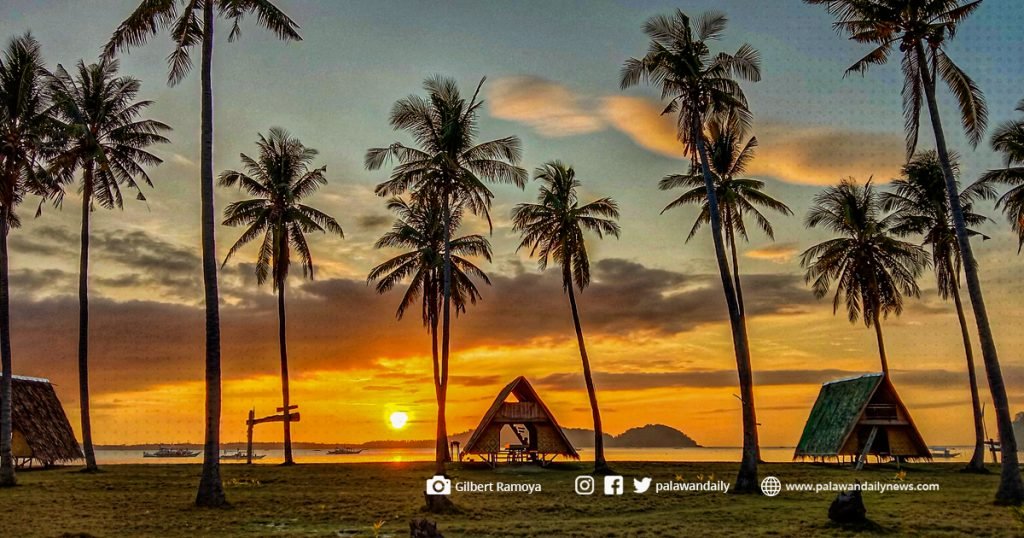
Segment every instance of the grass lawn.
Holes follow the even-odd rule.
[[[540,483],[540,493],[455,493],[452,498],[462,512],[458,514],[434,516],[421,513],[425,481],[432,473],[431,463],[365,464],[310,464],[286,468],[273,465],[223,465],[222,469],[231,507],[226,509],[198,509],[191,506],[200,470],[198,465],[108,465],[101,474],[83,474],[72,468],[20,473],[20,487],[0,491],[0,537],[80,535],[107,536],[328,536],[355,537],[374,536],[373,523],[383,521],[378,536],[408,536],[408,520],[425,516],[436,521],[445,537],[576,536],[815,536],[819,535],[994,536],[1022,536],[1024,526],[1012,509],[991,504],[998,477],[961,474],[955,464],[910,465],[902,481],[891,466],[870,467],[862,472],[808,464],[762,464],[760,476],[775,475],[784,483],[852,482],[939,483],[941,491],[863,493],[872,527],[852,530],[829,523],[826,513],[835,493],[783,492],[777,497],[690,492],[632,493],[632,476],[650,476],[656,483],[676,480],[697,481],[699,476],[732,482],[737,465],[726,463],[615,463],[613,467],[627,478],[624,496],[603,496],[600,476],[595,496],[583,497],[574,492],[575,477],[588,471],[587,464],[565,464],[544,470],[528,467],[491,470],[454,466],[449,473],[455,482]]]

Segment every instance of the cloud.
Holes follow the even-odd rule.
[[[790,261],[799,251],[797,244],[794,242],[785,242],[783,243],[775,243],[747,251],[744,255],[749,258],[769,261],[780,264]]]
[[[527,124],[541,135],[551,137],[561,137],[594,132],[604,128],[603,122],[599,116],[586,108],[583,104],[584,99],[562,85],[542,78],[531,76],[518,76],[499,79],[491,85],[487,95],[491,115],[497,118]]]
[[[593,373],[595,383],[600,390],[613,391],[676,388],[723,388],[738,386],[736,370],[722,369],[718,370],[702,370],[659,372],[626,372],[622,373],[598,372]],[[787,369],[783,370],[754,370],[754,384],[760,386],[817,385],[832,380],[861,375],[867,372],[835,369]],[[901,386],[916,386],[934,388],[960,388],[966,381],[966,372],[941,369],[905,370],[892,370],[894,381]],[[573,391],[585,386],[580,373],[554,373],[537,379],[535,384],[548,389]],[[1024,372],[1024,368],[1011,366],[1007,368],[1008,377],[1019,378]]]
[[[518,76],[499,79],[491,88],[488,96],[491,116],[528,125],[544,136],[555,137],[584,134],[603,130],[610,126],[626,135],[641,148],[669,158],[686,160],[685,149],[678,140],[675,115],[661,115],[665,105],[651,98],[611,95],[594,99],[582,97],[560,83],[533,76]],[[901,134],[858,131],[841,128],[806,125],[768,120],[755,120],[753,131],[759,140],[758,155],[747,168],[750,175],[772,177],[792,183],[830,186],[842,178],[851,176],[865,180],[871,176],[881,183],[895,177],[904,160],[904,143]]]
[[[363,215],[356,218],[357,225],[362,229],[370,231],[377,230],[388,227],[393,222],[394,218],[387,215]]]

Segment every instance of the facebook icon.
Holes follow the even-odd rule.
[[[623,476],[604,476],[604,495],[622,495],[624,491],[623,480]]]

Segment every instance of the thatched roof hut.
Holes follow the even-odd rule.
[[[33,461],[45,466],[81,459],[83,455],[70,424],[52,384],[46,379],[18,376],[13,376],[12,392],[13,446],[14,457],[22,465],[31,465]]]
[[[802,435],[794,454],[794,459],[839,460],[847,456],[855,459],[862,455],[874,455],[879,458],[931,459],[930,451],[890,380],[880,372],[827,382],[823,384],[806,424]]]
[[[477,455],[494,466],[503,454],[506,461],[535,461],[545,465],[559,455],[578,460],[579,455],[557,422],[554,416],[525,377],[520,376],[507,385],[497,396],[461,452],[466,455]],[[501,443],[501,432],[507,427],[520,443],[503,447]],[[511,395],[516,401],[508,401]]]

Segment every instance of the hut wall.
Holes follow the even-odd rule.
[[[844,445],[839,452],[839,454],[848,455],[859,455],[859,445],[857,433],[855,430],[847,439]]]
[[[18,430],[13,430],[13,456],[16,458],[29,458],[33,456],[33,452],[24,435]]]
[[[490,424],[483,433],[477,443],[472,449],[473,453],[495,453],[499,452],[500,446],[500,435],[502,424]]]
[[[907,428],[891,428],[889,431],[889,443],[890,453],[894,456],[915,456],[919,455]]]
[[[539,452],[544,453],[563,453],[567,451],[567,448],[559,435],[550,424],[537,424],[536,429],[537,441],[536,445]]]

